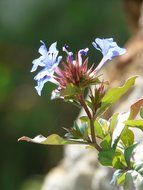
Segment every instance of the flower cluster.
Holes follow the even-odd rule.
[[[92,45],[102,53],[103,57],[97,67],[93,64],[89,69],[88,64],[88,58],[86,57],[89,50],[88,48],[79,50],[75,55],[70,51],[67,45],[63,46],[63,51],[67,54],[66,59],[62,59],[62,57],[58,55],[57,45],[56,41],[47,49],[43,41],[39,50],[41,56],[33,61],[33,66],[31,72],[36,71],[38,67],[42,67],[42,70],[33,78],[37,81],[37,85],[35,88],[40,96],[45,83],[47,82],[51,82],[58,86],[56,88],[52,93],[52,99],[57,98],[62,98],[66,101],[70,102],[84,110],[84,114],[78,117],[78,122],[75,121],[72,128],[64,128],[67,132],[63,138],[55,133],[46,137],[39,135],[34,138],[30,138],[25,136],[19,138],[19,141],[25,141],[42,144],[53,145],[82,144],[95,148],[98,152],[98,159],[101,165],[114,168],[116,170],[111,181],[113,184],[122,185],[127,189],[128,189],[130,181],[132,180],[131,184],[137,184],[138,189],[143,189],[143,163],[138,163],[134,158],[134,154],[135,150],[138,145],[134,136],[134,132],[131,128],[135,128],[143,130],[143,98],[131,105],[129,112],[115,113],[107,120],[102,118],[105,112],[133,87],[137,76],[134,76],[128,79],[123,86],[108,89],[108,81],[102,81],[99,79],[98,72],[107,61],[112,59],[117,56],[124,54],[127,51],[123,48],[120,48],[112,38],[104,39],[96,38]],[[88,95],[86,96],[87,88],[88,90]]]
[[[58,56],[58,50],[56,48],[57,43],[56,42],[52,44],[49,48],[49,51],[46,47],[43,41],[41,41],[42,44],[40,48],[39,49],[39,53],[42,55],[37,59],[33,60],[33,66],[31,70],[31,72],[37,71],[36,70],[38,66],[44,67],[43,68],[34,78],[37,82],[37,86],[35,87],[39,95],[41,95],[41,90],[42,90],[45,83],[49,81],[55,83],[57,83],[56,82],[53,77],[55,70],[57,67],[62,58],[61,56]]]
[[[65,90],[70,87],[74,87],[75,94],[84,89],[88,86],[92,84],[96,84],[100,82],[97,76],[97,73],[106,62],[117,56],[124,54],[127,51],[123,48],[120,48],[113,40],[112,38],[102,39],[97,38],[96,37],[95,42],[92,43],[94,47],[102,52],[103,56],[102,60],[96,68],[94,67],[94,63],[88,70],[88,60],[87,58],[83,60],[83,57],[86,56],[89,50],[88,48],[83,49],[78,51],[77,55],[74,57],[73,53],[67,50],[69,49],[67,45],[63,46],[63,51],[65,51],[67,55],[66,61],[63,61],[61,56],[58,56],[59,51],[57,49],[57,42],[53,43],[48,50],[43,42],[41,41],[42,45],[39,49],[39,53],[42,55],[37,59],[36,58],[33,62],[32,61],[33,65],[31,72],[35,72],[38,67],[39,66],[44,68],[33,78],[37,81],[37,86],[35,87],[39,95],[40,95],[45,83],[47,82],[51,82],[57,85],[58,86],[56,90],[54,90],[52,94],[52,98],[58,97],[62,97],[66,96]],[[58,67],[60,62],[61,62],[62,68]]]

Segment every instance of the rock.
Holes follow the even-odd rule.
[[[113,171],[102,166],[98,164],[97,156],[97,152],[93,149],[86,149],[86,147],[82,147],[85,145],[69,145],[65,147],[64,159],[61,164],[50,172],[45,179],[45,181],[42,190],[96,190],[117,190],[118,188],[113,187],[110,183],[111,178]]]

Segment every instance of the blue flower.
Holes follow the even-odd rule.
[[[86,56],[89,50],[88,48],[84,48],[86,49],[82,49],[78,51],[78,60],[80,67],[82,64],[82,56]]]
[[[113,38],[109,38],[103,39],[97,38],[96,37],[95,42],[92,43],[93,46],[103,54],[103,58],[96,69],[97,70],[98,70],[103,66],[106,61],[111,60],[115,57],[123,54],[126,53],[126,49],[124,48],[120,48],[117,44],[117,43],[113,41]]]
[[[67,53],[67,62],[72,62],[73,60],[73,53],[68,51],[69,47],[70,46],[66,45],[64,46],[63,47],[63,51]]]
[[[41,95],[41,92],[43,88],[45,83],[49,81],[53,83],[57,84],[56,80],[54,78],[54,74],[55,70],[60,62],[62,57],[60,56],[58,56],[59,51],[56,48],[57,43],[56,42],[52,44],[49,48],[49,50],[48,51],[44,43],[44,42],[41,41],[42,44],[39,49],[39,53],[42,55],[37,59],[36,59],[32,62],[33,64],[33,68],[32,66],[31,72],[33,72],[37,70],[38,66],[43,67],[43,68],[34,78],[37,82],[37,86],[35,87],[39,95]]]
[[[67,62],[70,62],[75,63],[75,61],[73,57],[73,53],[68,51],[69,47],[70,46],[66,45],[63,47],[63,51],[67,53]],[[88,48],[84,48],[86,49],[82,49],[78,51],[78,60],[80,67],[82,64],[82,56],[86,56],[89,50]]]

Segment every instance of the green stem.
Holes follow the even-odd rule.
[[[94,124],[94,119],[92,119],[94,118],[90,119],[90,128],[91,132],[92,142],[94,143],[94,147],[99,151],[101,151],[101,148],[97,143],[95,135]]]
[[[85,102],[83,95],[81,95],[80,94],[79,101],[81,105],[84,109],[86,113],[90,120],[92,119],[92,116]]]
[[[83,95],[80,95],[79,100],[79,101],[81,105],[84,109],[86,113],[89,118],[90,122],[91,137],[92,143],[93,143],[95,148],[99,151],[101,151],[101,148],[97,143],[95,135],[94,124],[94,119],[91,114],[85,102]]]

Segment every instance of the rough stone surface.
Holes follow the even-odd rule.
[[[64,159],[61,164],[50,172],[47,176],[44,183],[42,190],[96,190],[100,190],[104,189],[109,190],[114,190],[119,188],[115,188],[109,183],[111,179],[112,171],[106,168],[99,165],[97,159],[97,152],[94,150],[90,150],[80,145],[69,145],[65,147],[65,152]]]

